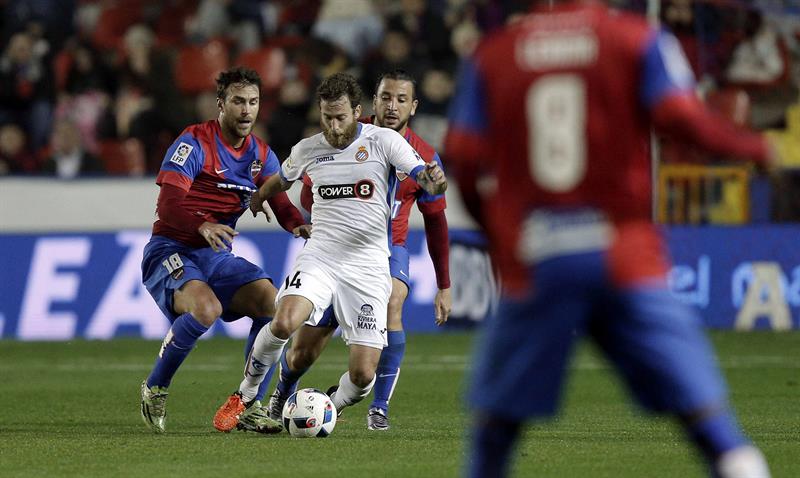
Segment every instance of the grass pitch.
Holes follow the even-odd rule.
[[[224,339],[202,341],[180,369],[170,389],[167,435],[152,435],[139,418],[139,384],[148,373],[160,345],[156,342],[121,340],[109,342],[28,343],[1,341],[0,351],[0,476],[191,476],[284,477],[293,476],[358,477],[451,477],[460,475],[466,456],[463,443],[468,420],[462,400],[465,372],[469,368],[472,334],[410,335],[401,379],[392,402],[390,432],[369,432],[364,424],[368,401],[346,410],[330,439],[293,439],[286,434],[267,436],[241,432],[218,433],[210,423],[216,409],[240,381],[243,342]],[[574,362],[562,413],[556,421],[529,426],[518,449],[514,476],[585,477],[704,477],[705,470],[677,427],[669,420],[644,417],[633,408],[615,376],[590,347],[583,347]],[[716,333],[712,335],[742,425],[769,458],[774,477],[800,477],[800,333]],[[335,338],[317,365],[303,378],[302,385],[324,389],[336,382],[346,366],[346,348]],[[525,396],[509,406],[525,407]]]

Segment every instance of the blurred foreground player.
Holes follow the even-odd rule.
[[[259,108],[260,78],[253,70],[234,69],[221,73],[217,80],[218,119],[187,127],[167,151],[156,181],[161,187],[157,205],[157,216],[151,239],[145,247],[142,267],[143,283],[172,325],[165,338],[152,371],[141,387],[141,415],[146,424],[157,433],[165,432],[167,388],[181,363],[193,348],[198,338],[210,328],[219,316],[228,322],[249,315],[253,322],[245,354],[249,351],[257,333],[274,316],[277,291],[269,277],[261,268],[231,253],[230,246],[237,233],[234,229],[238,219],[249,206],[251,194],[280,168],[277,158],[267,145],[251,133]],[[305,234],[303,217],[283,192],[269,200],[281,226],[297,235]],[[240,428],[266,433],[280,432],[281,425],[268,417],[267,409],[254,400],[240,418]]]
[[[485,39],[462,69],[445,148],[452,161],[468,206],[485,228],[504,286],[502,302],[495,316],[488,321],[476,355],[469,400],[475,412],[467,474],[472,477],[500,477],[508,475],[509,458],[524,419],[554,415],[557,408],[565,367],[576,336],[588,335],[614,364],[639,402],[650,410],[675,414],[710,466],[710,473],[720,478],[770,476],[763,454],[744,437],[729,406],[725,386],[697,315],[671,297],[664,279],[669,266],[663,239],[650,217],[651,192],[649,148],[650,127],[715,154],[749,158],[766,165],[774,160],[763,137],[734,127],[707,112],[693,94],[694,79],[675,37],[650,27],[642,18],[611,12],[601,3],[572,1],[549,10],[544,6]],[[506,406],[525,396],[526,407]]]

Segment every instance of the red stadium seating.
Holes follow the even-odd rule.
[[[253,69],[260,75],[262,82],[262,92],[272,91],[280,87],[284,79],[284,72],[286,64],[286,55],[283,49],[275,47],[264,47],[257,50],[252,50],[244,53],[238,57],[237,64]]]
[[[201,45],[186,45],[179,50],[174,70],[175,84],[182,93],[192,95],[211,90],[216,90],[215,78],[222,71],[228,68],[229,57],[228,50],[221,40],[213,40]]]
[[[92,40],[95,46],[102,50],[113,50],[119,48],[125,33],[130,26],[138,22],[142,19],[142,2],[138,1],[127,1],[125,2],[113,3],[103,8],[101,12],[95,29],[92,35]]]

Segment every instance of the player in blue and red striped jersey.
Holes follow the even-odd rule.
[[[434,267],[438,290],[434,299],[435,321],[438,326],[444,324],[448,318],[452,302],[450,293],[449,266],[449,240],[445,213],[446,203],[444,195],[431,195],[404,174],[397,172],[399,181],[392,210],[390,271],[392,278],[392,290],[388,305],[387,336],[388,345],[383,349],[377,371],[373,400],[368,411],[367,424],[369,430],[389,430],[389,402],[398,380],[405,349],[405,335],[402,323],[402,308],[410,289],[409,266],[409,253],[406,245],[410,212],[415,201],[424,219],[427,245]],[[433,147],[417,135],[408,124],[418,105],[415,79],[404,70],[394,70],[380,75],[373,100],[375,115],[359,121],[397,130],[403,136],[426,163],[438,163],[441,167],[441,160]],[[294,336],[292,345],[282,358],[280,378],[270,402],[270,412],[273,419],[278,419],[286,399],[296,389],[299,379],[317,358],[335,329],[336,323],[331,310],[327,310],[323,327],[304,327]],[[300,202],[308,212],[314,206],[310,180],[304,176]]]
[[[259,111],[260,77],[253,71],[241,67],[221,73],[217,80],[218,119],[187,127],[167,151],[156,181],[160,188],[151,241],[145,246],[142,267],[143,283],[172,325],[165,338],[152,371],[141,387],[141,414],[146,424],[157,433],[165,432],[167,388],[180,365],[199,339],[219,317],[228,322],[248,315],[254,320],[245,353],[250,350],[255,335],[274,315],[276,290],[269,276],[259,267],[231,253],[230,246],[236,235],[235,226],[242,213],[248,209],[252,193],[280,168],[278,160],[267,144],[250,133]],[[282,192],[269,201],[280,224],[295,235],[308,235],[302,216]],[[254,401],[243,413],[242,428],[268,433],[280,432],[282,426],[269,418],[264,407]]]
[[[707,111],[694,95],[694,79],[676,39],[636,16],[611,12],[600,2],[573,1],[540,8],[485,38],[461,72],[445,146],[468,204],[489,236],[492,256],[501,273],[504,289],[500,308],[487,322],[475,359],[469,401],[475,411],[468,474],[473,477],[503,477],[508,473],[509,456],[524,420],[556,413],[565,368],[576,338],[587,334],[611,360],[641,404],[651,410],[675,415],[708,461],[713,477],[765,477],[770,474],[762,454],[744,436],[729,405],[724,382],[697,315],[671,296],[665,282],[668,265],[663,238],[651,219],[651,166],[648,149],[651,128],[718,155],[742,157],[767,165],[775,159],[763,136],[739,129]]]

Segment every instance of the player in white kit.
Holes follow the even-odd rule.
[[[317,325],[327,307],[332,304],[350,354],[348,371],[340,377],[338,389],[331,397],[337,410],[356,403],[368,395],[374,383],[375,373],[382,349],[386,344],[386,322],[387,304],[391,289],[391,279],[388,265],[391,203],[395,195],[396,179],[395,169],[407,174],[431,194],[443,194],[447,185],[443,171],[435,163],[427,165],[402,136],[393,130],[357,122],[361,112],[361,89],[351,75],[338,73],[324,80],[317,91],[323,132],[300,141],[283,164],[280,171],[265,183],[251,202],[252,212],[265,212],[263,202],[274,194],[290,189],[292,182],[307,174],[313,182],[314,206],[311,219],[313,232],[279,291],[277,312],[272,322],[261,330],[254,343],[243,380],[238,389],[216,413],[213,424],[218,430],[228,431],[236,427],[239,415],[254,398],[266,371],[278,361],[289,336],[304,324],[311,326]]]

